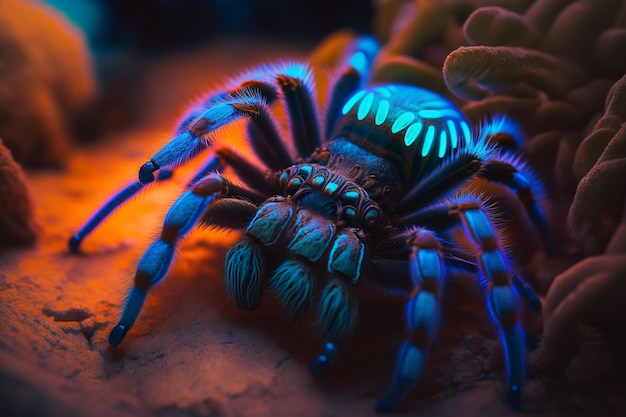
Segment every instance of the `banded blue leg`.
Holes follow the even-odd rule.
[[[411,250],[409,263],[411,277],[415,287],[411,294],[410,300],[407,306],[407,323],[409,330],[409,338],[401,347],[392,384],[389,390],[379,401],[376,406],[377,412],[387,412],[395,408],[415,384],[423,373],[426,357],[436,333],[440,315],[439,308],[439,298],[445,275],[445,268],[441,246],[436,236],[430,231],[423,229],[418,229],[409,239],[407,243]]]
[[[134,284],[127,296],[120,321],[113,329],[109,336],[109,343],[114,346],[119,344],[134,324],[144,302],[149,289],[160,282],[166,274],[173,258],[177,242],[199,221],[204,212],[211,203],[220,197],[223,187],[222,179],[217,174],[211,174],[201,180],[175,202],[166,216],[160,237],[149,247],[139,262],[134,280]]]

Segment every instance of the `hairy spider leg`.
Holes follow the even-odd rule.
[[[306,69],[300,68],[298,63],[290,66],[259,68],[242,75],[230,92],[221,91],[212,95],[187,113],[179,124],[174,138],[166,145],[147,163],[139,169],[139,180],[127,186],[106,202],[76,234],[71,237],[68,243],[70,250],[75,253],[79,251],[81,242],[105,219],[117,208],[139,192],[146,184],[170,178],[175,168],[195,155],[211,143],[207,136],[222,127],[244,117],[249,117],[248,131],[253,150],[268,168],[276,170],[291,164],[293,160],[281,138],[268,105],[277,98],[277,91],[272,79],[268,81],[261,79],[269,74],[294,74],[293,79],[302,78],[306,78]],[[209,172],[218,169],[220,161],[212,156],[189,184],[193,184]],[[260,186],[267,188],[267,184],[261,182]],[[290,113],[297,114],[295,107]],[[158,169],[158,175],[152,174]],[[235,155],[231,159],[238,159]]]
[[[291,132],[292,142],[295,146],[298,156],[303,158],[309,156],[321,143],[319,128],[319,124],[313,83],[311,74],[307,67],[303,64],[299,69],[295,66],[301,64],[291,64],[298,70],[296,74],[291,71],[276,75],[276,82],[282,93],[282,97],[289,115],[288,119]]]
[[[424,177],[419,179],[407,192],[397,205],[400,213],[412,212],[419,208],[426,207],[433,203],[442,199],[456,191],[462,186],[472,180],[481,169],[485,161],[489,160],[497,152],[494,147],[489,144],[484,140],[480,140],[460,149],[456,153],[444,160],[431,172]],[[400,218],[401,222],[412,223],[410,218]]]
[[[356,321],[357,313],[357,305],[353,294],[347,282],[341,277],[336,276],[329,279],[320,294],[317,314],[318,318],[316,322],[321,331],[324,342],[322,352],[311,361],[310,367],[310,371],[313,375],[317,375],[324,371],[336,355],[337,349],[340,346],[348,339],[352,332]]]
[[[409,339],[403,343],[399,354],[392,384],[388,391],[379,401],[376,406],[376,412],[386,412],[396,407],[419,379],[423,372],[427,354],[437,331],[440,315],[439,298],[446,274],[446,270],[441,246],[437,237],[432,231],[425,229],[416,229],[408,239],[407,244],[411,252],[409,260],[410,275],[414,285],[407,307],[407,322],[409,333]]]
[[[426,207],[411,214],[409,224],[418,224],[433,230],[443,233],[459,225],[459,219],[453,212],[458,209],[454,204],[446,203]],[[512,283],[517,292],[524,300],[531,311],[540,311],[542,307],[540,299],[532,289],[525,282],[519,275],[512,275]],[[448,265],[454,265],[454,267],[471,273],[477,273],[478,269],[474,263],[461,254],[449,254],[450,248],[447,248],[446,252],[448,256],[446,261]],[[401,249],[384,250],[377,253],[380,256],[397,256]],[[400,239],[404,236],[400,234]]]
[[[522,204],[529,218],[545,243],[548,254],[553,255],[557,249],[557,246],[546,213],[536,199],[537,190],[541,194],[541,186],[539,182],[525,165],[516,157],[508,154],[504,154],[497,158],[494,158],[486,162],[479,175],[489,181],[501,184],[507,187],[516,194],[519,200]]]
[[[513,274],[509,265],[510,263],[499,239],[497,230],[492,222],[488,211],[478,197],[471,195],[464,195],[451,201],[450,214],[458,219],[466,235],[474,246],[476,261],[481,274],[487,281],[487,303],[492,317],[501,328],[506,364],[508,385],[507,400],[513,408],[520,409],[520,395],[525,376],[525,361],[524,338],[518,317],[517,295],[513,287]]]
[[[510,154],[500,154],[488,141],[493,129],[489,126],[485,126],[484,131],[473,144],[459,150],[457,154],[445,160],[441,164],[425,177],[419,180],[405,195],[399,203],[398,210],[401,214],[400,222],[410,224],[421,224],[415,218],[421,216],[420,209],[425,207],[448,196],[475,177],[481,177],[491,182],[502,184],[515,194],[525,210],[529,218],[545,243],[548,254],[553,254],[556,246],[547,215],[534,196],[543,194],[541,185],[529,168],[516,157]]]
[[[320,372],[333,357],[337,347],[349,337],[356,319],[356,306],[351,288],[360,278],[366,248],[353,229],[348,228],[338,231],[334,223],[320,215],[312,213],[306,205],[301,206],[283,197],[275,197],[262,204],[248,225],[243,236],[227,253],[225,261],[225,287],[230,297],[240,309],[254,310],[259,307],[264,289],[268,287],[280,301],[292,317],[299,318],[310,312],[314,298],[318,300],[316,305],[317,325],[324,341],[323,353],[313,360],[311,370],[315,373]],[[324,282],[320,290],[315,288],[319,281],[317,265],[326,265],[321,276]],[[287,254],[276,258],[276,253]]]
[[[118,192],[101,207],[87,222],[80,230],[69,239],[68,245],[71,252],[76,253],[80,250],[80,246],[83,240],[114,211],[144,188],[144,186],[154,181],[158,182],[170,179],[177,165],[163,167],[156,176],[150,175],[147,179],[145,174],[139,173],[139,180],[130,184]],[[203,166],[189,183],[188,186],[194,183],[211,171],[217,170],[220,166],[220,162],[215,156],[211,155]],[[195,108],[188,112],[180,123],[177,132],[183,132],[199,117],[204,113],[198,109]],[[214,94],[203,103],[204,106],[211,106],[224,100],[228,97],[227,93],[222,92]],[[191,156],[198,152],[190,152]]]
[[[338,120],[341,115],[341,110],[348,98],[367,83],[372,64],[380,48],[379,43],[374,39],[370,37],[362,37],[353,41],[349,47],[350,53],[345,60],[341,64],[339,74],[332,87],[326,111],[325,132],[325,139],[331,138]]]
[[[83,240],[119,207],[122,205],[143,189],[145,185],[139,181],[135,181],[119,191],[112,197],[80,228],[78,232],[69,239],[68,244],[70,251],[74,253],[78,253]],[[210,172],[219,169],[220,165],[219,161],[215,156],[211,155],[204,164],[191,181],[189,181],[188,187],[196,182]],[[170,179],[173,174],[173,170],[167,169],[158,172],[155,182],[160,182]]]
[[[223,198],[232,204],[233,199],[223,197],[235,197],[239,198],[254,197],[256,193],[232,185],[227,180],[217,173],[211,173],[200,180],[179,198],[170,209],[165,218],[160,237],[148,248],[140,260],[137,269],[134,279],[134,284],[127,297],[119,323],[112,329],[108,340],[111,345],[115,346],[122,342],[125,336],[134,324],[150,288],[159,283],[165,276],[173,259],[177,243],[201,220],[205,222],[210,221],[209,213],[212,203],[219,201]],[[253,209],[250,203],[243,212],[251,213]],[[231,194],[234,191],[244,191],[239,195]],[[243,206],[239,205],[240,211]]]

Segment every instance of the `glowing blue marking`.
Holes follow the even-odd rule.
[[[440,118],[442,117],[442,113],[438,110],[427,109],[423,109],[423,110],[418,111],[418,115],[423,118],[429,118],[431,119],[436,118]]]
[[[309,165],[303,165],[301,166],[300,167],[300,171],[307,172],[305,173],[310,174],[312,169],[313,168]]]
[[[471,145],[471,135],[469,127],[463,120],[460,124],[461,124],[461,129],[463,133],[464,138],[467,145]]]
[[[408,126],[415,118],[415,114],[409,112],[405,112],[396,119],[392,126],[391,131],[391,132],[395,134],[396,133]]]
[[[421,132],[423,128],[423,124],[420,120],[410,126],[407,130],[405,135],[404,140],[406,146],[411,146],[415,141]]]
[[[375,89],[379,92],[386,98],[390,98],[391,97],[391,93],[390,92],[387,88],[383,87],[379,87]]]
[[[423,117],[421,118],[438,119],[447,116],[458,117],[458,112],[454,110],[448,109],[434,110],[436,109],[424,109],[418,111],[418,116]]]
[[[337,190],[339,186],[337,183],[330,182],[325,186],[324,190],[327,191],[332,194],[333,193]]]
[[[423,144],[422,153],[422,157],[426,157],[430,152],[435,136],[435,130],[436,130],[435,126],[431,125],[427,128],[425,139]]]
[[[457,131],[455,123],[451,120],[447,120],[447,126],[450,133],[451,145],[452,148],[456,148],[458,143]]]
[[[296,177],[291,180],[289,184],[292,187],[298,187],[302,185],[302,181],[301,179]]]
[[[439,98],[438,98],[427,101],[422,101],[421,104],[422,108],[427,109],[447,109],[448,113],[453,111],[449,107],[449,103]],[[458,116],[458,113],[454,110],[454,114]]]
[[[366,117],[370,110],[373,103],[374,98],[374,94],[371,92],[369,93],[368,93],[360,104],[359,109],[358,107],[357,118],[358,120],[362,120]]]
[[[359,197],[359,193],[356,191],[348,191],[344,193],[343,196],[346,199],[356,199]]]
[[[321,186],[325,180],[325,177],[321,175],[314,177],[312,183],[317,186]]]
[[[376,113],[375,122],[376,125],[380,125],[384,123],[387,118],[390,106],[388,101],[386,100],[381,100],[380,102]]]
[[[439,158],[443,158],[446,152],[447,144],[447,133],[444,129],[440,132],[439,145],[439,150],[438,154]]]
[[[349,64],[356,69],[359,73],[363,74],[366,73],[367,63],[365,55],[363,52],[359,51],[353,55],[352,56],[349,61]]]
[[[347,101],[342,109],[342,114],[345,115],[349,112],[360,99],[366,94],[366,90],[361,90],[354,95]]]

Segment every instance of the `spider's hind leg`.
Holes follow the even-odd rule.
[[[520,395],[525,376],[525,339],[519,321],[517,294],[514,287],[514,275],[511,270],[510,262],[503,248],[496,228],[490,219],[489,212],[478,198],[474,196],[469,195],[458,197],[451,205],[450,214],[458,220],[470,241],[474,247],[476,259],[480,274],[487,280],[487,303],[492,317],[500,326],[506,362],[507,379],[508,383],[507,398],[509,404],[516,409],[520,409]]]
[[[489,181],[503,185],[516,194],[519,201],[523,206],[528,216],[544,243],[548,254],[551,255],[557,251],[557,246],[551,225],[549,221],[546,213],[537,200],[536,194],[541,190],[540,185],[526,165],[521,162],[520,159],[507,153],[504,153],[498,157],[486,161],[482,170],[479,175]]]

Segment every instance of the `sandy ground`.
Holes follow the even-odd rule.
[[[165,281],[154,290],[133,330],[119,347],[110,349],[105,339],[116,320],[138,258],[157,234],[164,215],[193,173],[193,166],[177,173],[171,181],[151,188],[115,214],[85,241],[82,255],[68,254],[67,240],[104,200],[136,176],[137,168],[166,141],[182,102],[199,88],[197,80],[220,75],[267,57],[267,50],[244,44],[249,54],[227,62],[222,57],[231,48],[245,48],[243,43],[231,43],[190,57],[182,56],[152,69],[142,93],[146,104],[141,127],[119,134],[91,146],[73,150],[65,171],[28,173],[41,227],[39,243],[33,248],[5,252],[0,257],[0,416],[13,416],[315,416],[374,415],[375,400],[383,394],[393,370],[395,353],[402,340],[403,300],[362,295],[359,324],[351,343],[343,350],[327,373],[316,379],[308,373],[308,362],[318,353],[319,343],[311,321],[292,324],[269,297],[257,312],[241,312],[226,298],[221,279],[223,257],[237,235],[209,230],[194,231],[184,243]],[[495,330],[484,318],[486,314],[474,287],[452,282],[444,308],[442,330],[425,376],[395,415],[450,416],[517,416],[503,401],[504,383],[503,361]],[[541,378],[528,382],[525,393],[533,416],[561,414],[551,401]],[[269,56],[303,56],[299,47],[288,47]],[[576,411],[577,401],[570,401],[564,410]]]

